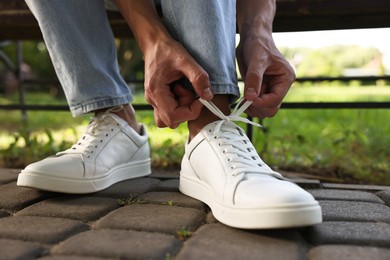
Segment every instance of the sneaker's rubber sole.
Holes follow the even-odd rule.
[[[240,208],[223,205],[214,199],[214,195],[211,188],[201,181],[186,177],[183,173],[180,177],[180,191],[186,195],[202,201],[210,207],[215,218],[222,223],[232,227],[244,229],[262,229],[283,228],[287,228],[309,226],[321,223],[322,221],[322,211],[317,201],[313,201],[313,203],[286,205],[280,207],[276,206],[272,208]]]
[[[141,177],[147,176],[151,174],[151,168],[150,159],[144,161],[134,162],[118,166],[114,168],[104,176],[99,178],[73,179],[57,177],[54,175],[43,174],[38,172],[32,172],[24,170],[18,175],[17,186],[31,187],[42,190],[65,193],[76,194],[84,194],[97,192],[105,189],[116,183],[126,180]]]

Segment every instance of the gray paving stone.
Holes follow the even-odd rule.
[[[322,188],[322,185],[320,181],[319,180],[303,179],[292,179],[293,182],[297,184],[301,187],[305,189],[315,189]]]
[[[390,251],[389,249],[373,247],[354,246],[342,245],[326,245],[322,246],[319,246],[311,249],[308,253],[308,260],[328,260],[332,259],[349,260],[363,259],[382,260],[390,260]]]
[[[15,182],[14,182],[0,186],[0,208],[17,211],[21,209],[34,203],[45,199],[50,197],[54,195],[54,193],[44,192],[34,189],[22,187],[17,187]]]
[[[387,206],[382,204],[362,202],[350,201],[319,201],[322,208],[323,216],[324,221],[346,221],[377,222],[381,222],[390,223],[390,208]]]
[[[29,216],[16,216],[12,217],[0,218],[0,238],[23,240],[28,241],[51,244],[58,242],[70,236],[88,229],[88,226],[79,221],[57,218],[53,218]]]
[[[21,170],[9,169],[0,169],[0,185],[7,184],[5,183],[15,182],[20,171]]]
[[[291,230],[285,230],[274,232],[253,232],[231,228],[221,224],[208,224],[199,228],[185,244],[182,249],[174,259],[178,260],[203,259],[222,259],[226,260],[233,259],[298,259],[304,259],[305,247],[299,233]]]
[[[386,205],[390,206],[390,191],[381,191],[375,194],[384,201]]]
[[[36,243],[22,241],[6,239],[0,239],[0,259],[35,259],[35,258],[40,256],[46,252],[47,250],[46,248]]]
[[[165,259],[170,256],[175,255],[178,250],[181,246],[182,242],[173,236],[164,234],[134,231],[120,230],[94,230],[87,232],[81,233],[66,240],[53,248],[53,253],[58,254],[84,256],[109,257],[119,259]]]
[[[65,255],[50,255],[43,257],[37,259],[42,260],[112,260],[118,260],[118,258],[111,258],[103,257],[105,258],[99,257],[93,257],[83,256]]]
[[[167,179],[179,179],[180,175],[180,168],[174,169],[161,169],[161,167],[157,168],[152,168],[152,173],[150,176],[150,177],[160,179],[162,180]]]
[[[140,200],[146,203],[151,203],[163,205],[169,205],[196,208],[204,211],[206,207],[204,203],[200,201],[184,195],[182,193],[176,192],[150,192],[143,194],[138,197]]]
[[[136,196],[141,194],[152,190],[159,185],[161,181],[154,178],[147,177],[143,178],[138,178],[125,181],[115,184],[108,188],[100,192],[95,193],[94,196],[103,197],[108,197],[118,199],[122,199],[127,198],[130,196]]]
[[[335,189],[352,190],[356,190],[374,192],[386,190],[388,191],[390,190],[390,186],[370,185],[363,185],[349,184],[329,183],[322,183],[322,187],[328,189]]]
[[[208,224],[212,224],[219,223],[219,222],[214,216],[211,211],[209,212],[208,212],[206,216],[205,221]]]
[[[174,192],[179,191],[179,179],[175,178],[177,179],[170,179],[161,181],[161,183],[153,190],[160,191],[169,191]]]
[[[0,218],[9,216],[10,215],[7,211],[0,209]]]
[[[187,208],[176,206],[171,206],[148,204],[130,204],[132,205],[125,206],[110,213],[96,222],[92,225],[96,228],[125,229],[129,229],[142,231],[159,232],[171,234],[176,234],[177,231],[184,228],[186,229],[193,230],[198,227],[202,220],[204,219],[205,213],[199,210],[191,208]]]
[[[95,220],[99,218],[120,206],[117,200],[109,198],[95,197],[66,196],[68,197],[61,197],[49,199],[32,205],[16,213],[16,215],[21,216],[36,216],[53,217],[66,218],[84,221],[90,221]]]
[[[310,190],[306,190],[310,193],[317,199],[320,200],[335,200],[356,201],[378,203],[384,204],[383,203],[383,201],[373,194],[372,193],[352,190],[346,190],[324,189],[312,189]]]
[[[307,229],[307,233],[306,235],[310,242],[316,245],[329,244],[339,244],[360,245],[367,246],[390,247],[390,225],[385,223],[353,222],[341,222],[323,222],[323,223]]]

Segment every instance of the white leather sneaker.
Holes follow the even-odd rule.
[[[250,121],[238,116],[251,104],[247,101],[240,109],[236,108],[230,116],[226,116],[213,104],[207,101],[201,100],[212,112],[219,116],[222,120],[214,122],[204,127],[199,134],[186,144],[182,165],[180,180],[180,191],[184,194],[202,201],[210,207],[215,218],[221,222],[232,227],[248,229],[279,228],[306,226],[322,222],[322,213],[318,202],[307,192],[295,184],[287,180],[264,163],[243,130],[231,121]]]
[[[142,125],[141,135],[136,132],[122,119],[109,111],[97,115],[92,119],[83,137],[69,149],[47,158],[41,161],[28,165],[18,176],[17,185],[31,187],[44,190],[59,192],[79,194],[96,192],[104,189],[118,182],[125,180],[148,175],[151,173],[150,158],[150,152],[148,142],[148,137],[145,129]]]

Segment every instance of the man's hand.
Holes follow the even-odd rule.
[[[295,78],[294,71],[282,55],[277,49],[272,39],[267,36],[261,37],[254,37],[247,35],[246,37],[242,37],[236,51],[239,68],[245,84],[244,91],[244,98],[253,102],[246,112],[249,115],[261,118],[274,116],[278,111],[283,100]]]
[[[177,81],[183,77],[187,78],[194,88],[197,94],[201,97],[208,100],[213,97],[211,90],[208,74],[201,68],[184,48],[184,47],[174,40],[162,41],[145,51],[144,55],[145,63],[145,95],[146,99],[154,108],[155,121],[158,127],[166,127],[175,128],[181,123],[187,121],[196,119],[199,115],[203,106],[196,98],[193,92],[183,88]]]
[[[272,37],[272,25],[276,10],[276,0],[237,0],[237,22],[240,34],[240,42],[237,48],[236,53],[238,63],[241,74],[245,84],[244,93],[245,99],[253,101],[252,105],[246,111],[249,115],[261,118],[274,116],[277,112],[284,97],[288,91],[295,78],[295,73],[289,64],[277,49]]]
[[[133,32],[139,46],[144,55],[145,65],[145,95],[146,99],[154,108],[155,120],[158,127],[165,127],[176,128],[180,123],[195,119],[199,116],[202,106],[193,93],[179,86],[172,86],[176,81],[184,77],[189,80],[197,94],[204,99],[209,100],[213,97],[208,75],[196,62],[180,43],[174,40],[163,25],[156,11],[153,0],[115,0],[118,6]]]

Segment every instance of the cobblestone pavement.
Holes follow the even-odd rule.
[[[187,259],[340,259],[390,259],[390,187],[382,186],[347,185],[324,183],[314,180],[295,180],[298,184],[305,188],[319,200],[323,210],[324,223],[312,227],[274,230],[242,230],[231,228],[217,222],[206,205],[179,193],[177,175],[159,175],[122,182],[104,191],[89,195],[78,196],[38,191],[33,189],[16,187],[17,170],[0,169],[0,259]]]

